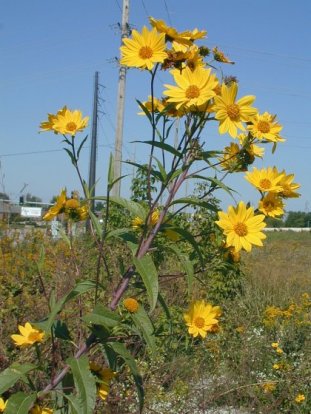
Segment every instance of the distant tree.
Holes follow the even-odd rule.
[[[310,227],[311,225],[311,213],[302,212],[300,211],[295,212],[293,211],[289,211],[285,223],[285,227]]]
[[[24,201],[28,203],[26,204],[29,206],[36,206],[36,203],[41,203],[42,201],[42,199],[41,198],[36,196],[29,193],[27,193],[24,199],[26,200]]]
[[[136,172],[135,176],[132,180],[131,189],[132,194],[130,199],[137,202],[142,201],[147,201],[148,199],[148,192],[149,186],[150,184],[150,189],[151,193],[152,193],[156,191],[156,187],[155,186],[156,180],[154,176],[150,176],[150,183],[148,183],[148,166],[149,165],[145,164],[143,169],[138,169]]]
[[[2,192],[0,192],[0,200],[10,200],[10,198],[6,193]]]
[[[104,203],[100,201],[98,201],[97,203],[96,201],[95,207],[95,211],[99,211],[99,212],[103,210],[105,207]]]
[[[267,225],[268,228],[276,228],[285,227],[284,223],[283,218],[278,218],[266,217],[265,221]]]

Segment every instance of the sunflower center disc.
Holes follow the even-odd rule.
[[[140,49],[139,54],[139,56],[143,59],[150,59],[152,57],[153,53],[152,49],[148,46],[144,46]]]
[[[69,122],[68,124],[67,122],[66,128],[68,131],[72,131],[76,130],[77,127],[75,123],[73,122]]]
[[[203,328],[205,323],[205,322],[204,318],[200,317],[196,317],[194,321],[194,325],[198,328]]]
[[[200,92],[199,88],[195,85],[190,85],[187,89],[185,94],[187,99],[191,99],[198,98],[200,96]]]
[[[240,109],[238,105],[236,104],[232,104],[227,106],[227,113],[230,119],[233,120],[238,120],[240,113]]]
[[[260,187],[264,189],[265,190],[267,190],[271,188],[271,181],[269,179],[265,178],[265,179],[260,180]]]
[[[267,133],[270,132],[270,124],[266,121],[259,121],[257,127],[259,131],[263,133]]]
[[[237,235],[241,237],[243,237],[247,235],[248,234],[248,230],[246,225],[243,223],[238,222],[234,227],[234,230]]]

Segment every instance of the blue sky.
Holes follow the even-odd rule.
[[[0,191],[5,190],[13,200],[18,199],[21,189],[27,184],[26,190],[47,202],[65,186],[68,190],[79,189],[79,184],[74,171],[62,148],[61,137],[48,133],[38,134],[39,123],[47,118],[47,113],[54,113],[66,104],[70,109],[81,109],[85,115],[91,115],[94,72],[100,71],[102,107],[104,114],[100,117],[97,171],[98,183],[97,194],[104,194],[109,153],[114,149],[118,68],[115,58],[119,56],[120,36],[118,24],[121,20],[122,0],[66,0],[42,1],[0,0],[0,120],[1,124],[0,153]],[[147,16],[163,19],[180,31],[196,28],[207,30],[206,46],[218,46],[237,64],[221,66],[225,75],[235,75],[239,80],[239,95],[256,95],[255,105],[261,112],[266,111],[277,114],[279,122],[284,126],[282,135],[288,140],[279,146],[273,157],[268,146],[266,150],[267,156],[255,165],[259,168],[274,165],[288,173],[295,173],[295,181],[301,183],[301,198],[287,201],[287,210],[311,210],[311,198],[310,162],[311,156],[311,101],[311,49],[310,34],[311,2],[307,0],[294,2],[275,0],[248,1],[168,0],[130,0],[130,25],[138,30],[148,23]],[[126,107],[123,154],[124,159],[134,159],[138,162],[146,162],[147,149],[133,145],[130,141],[150,138],[146,119],[139,117],[135,99],[145,100],[148,94],[148,74],[130,69],[127,74]],[[257,204],[258,194],[244,179],[243,174],[230,179],[229,184],[239,190],[237,198]],[[204,141],[210,143],[210,148],[222,148],[227,142],[226,138],[206,131]],[[81,169],[87,179],[89,148],[84,149],[81,159]],[[123,196],[128,196],[128,183],[122,187]],[[124,173],[132,174],[133,168],[125,166]],[[224,205],[233,202],[224,197]]]

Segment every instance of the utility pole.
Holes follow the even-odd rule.
[[[123,132],[124,115],[125,97],[126,73],[126,67],[120,64],[119,73],[118,89],[117,102],[117,116],[116,127],[115,142],[114,165],[114,179],[121,177],[122,144]],[[123,38],[128,36],[129,32],[129,0],[123,0],[122,16],[121,35],[121,44]],[[120,179],[114,186],[111,193],[115,196],[120,196],[121,184]]]
[[[98,86],[98,82],[99,72],[97,71],[95,72],[94,87],[93,109],[92,120],[91,145],[90,155],[89,170],[89,188],[91,197],[95,197],[96,168],[97,150],[97,131],[98,109],[98,93],[99,89]],[[95,201],[93,198],[90,202],[90,208],[93,213],[95,206]]]

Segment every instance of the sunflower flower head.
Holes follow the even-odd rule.
[[[97,379],[98,380],[97,389],[98,395],[102,400],[106,400],[110,390],[110,384],[111,380],[115,377],[116,373],[112,370],[109,368],[105,368],[98,364],[94,362],[90,362],[89,367],[90,365],[90,369]]]
[[[280,216],[284,214],[284,204],[281,198],[275,193],[269,193],[261,199],[259,203],[259,211],[260,211],[267,216],[272,217]]]
[[[254,166],[253,171],[246,172],[245,179],[249,182],[255,187],[262,192],[266,192],[281,193],[282,191],[282,187],[280,183],[285,174],[279,172],[276,167],[270,167],[266,168],[258,169]]]
[[[252,119],[251,124],[247,126],[247,128],[255,138],[266,141],[275,143],[280,142],[286,141],[279,135],[283,127],[275,121],[277,115],[272,115],[265,111],[262,115],[258,114]]]
[[[211,73],[211,69],[206,69],[202,67],[198,67],[192,71],[188,66],[181,72],[175,69],[171,71],[176,85],[164,85],[167,89],[162,93],[169,98],[166,100],[169,102],[175,103],[177,109],[184,108],[188,109],[192,108],[196,108],[202,105],[207,105],[208,101],[216,95],[215,91],[213,89],[217,86],[218,82],[214,74]]]
[[[266,225],[264,222],[265,217],[263,214],[255,215],[252,207],[247,208],[243,201],[240,201],[237,207],[229,206],[227,213],[222,211],[218,213],[219,219],[216,223],[219,227],[223,229],[224,234],[226,237],[226,245],[234,247],[237,252],[243,249],[248,252],[251,251],[252,245],[262,246],[262,240],[266,238],[266,235],[261,231]]]
[[[63,114],[58,114],[53,122],[53,130],[58,133],[65,135],[69,135],[74,136],[79,132],[83,131],[87,127],[88,123],[89,117],[82,117],[82,112],[79,110],[72,110],[66,109]]]
[[[38,132],[52,131],[56,134],[58,133],[54,128],[54,123],[59,115],[64,115],[67,109],[67,107],[65,106],[60,110],[58,111],[56,115],[54,114],[48,114],[48,120],[46,121],[41,122],[40,127],[40,131]]]
[[[223,82],[221,89],[221,95],[215,96],[213,108],[215,112],[215,117],[219,122],[219,133],[224,134],[228,132],[231,137],[236,138],[238,134],[238,130],[244,131],[245,129],[243,122],[250,122],[253,117],[257,114],[257,109],[251,106],[255,100],[255,96],[245,96],[236,101],[238,86],[236,82],[231,82],[228,86]]]
[[[123,45],[120,49],[121,53],[121,59],[120,61],[121,65],[143,69],[152,70],[155,64],[164,62],[167,57],[165,39],[165,35],[160,33],[159,35],[154,27],[150,32],[144,25],[141,33],[135,30],[132,31],[132,38],[123,38]]]
[[[218,326],[219,322],[218,318],[221,314],[220,306],[213,306],[209,303],[205,303],[204,299],[201,301],[197,301],[192,303],[188,311],[184,315],[184,319],[188,328],[188,333],[194,337],[199,337],[205,338],[208,332],[212,332],[214,328]]]
[[[31,324],[28,322],[24,325],[26,326],[19,325],[18,328],[20,332],[20,336],[19,334],[15,334],[11,335],[12,340],[14,341],[16,346],[23,347],[25,347],[33,345],[33,344],[42,342],[45,334],[40,330],[33,328]]]
[[[295,191],[300,188],[300,184],[296,183],[293,182],[294,178],[294,174],[289,174],[288,176],[284,170],[280,173],[284,175],[283,176],[279,183],[282,189],[280,193],[280,196],[284,198],[296,198],[300,197],[300,194]]]
[[[126,310],[131,313],[135,313],[137,312],[139,308],[139,304],[137,300],[133,298],[129,297],[129,298],[124,299],[123,304]]]
[[[233,64],[235,63],[229,59],[223,52],[216,47],[215,47],[212,49],[214,60],[222,63]]]

